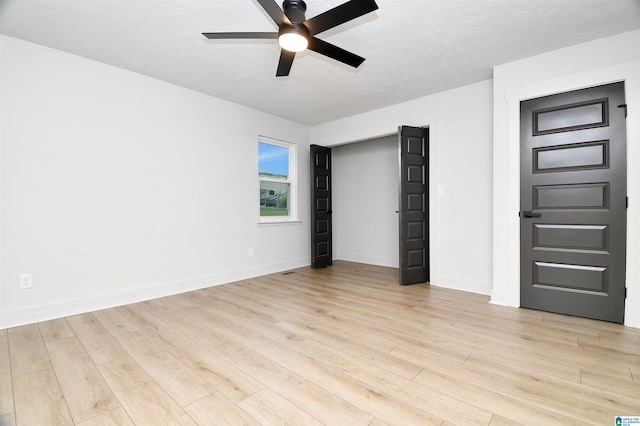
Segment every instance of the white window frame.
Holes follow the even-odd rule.
[[[294,223],[299,223],[298,214],[297,167],[297,144],[280,140],[264,136],[259,136],[258,143],[264,143],[288,149],[289,154],[288,156],[289,164],[288,177],[286,181],[259,176],[259,162],[258,165],[258,188],[260,188],[260,181],[285,182],[289,184],[289,192],[287,200],[288,205],[289,215],[285,216],[260,216],[260,205],[258,201],[258,224],[271,224]]]

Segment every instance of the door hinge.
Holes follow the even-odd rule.
[[[627,210],[629,206],[629,198],[630,197],[626,196],[626,206]]]
[[[622,104],[617,106],[619,108],[624,108],[625,119],[627,116],[627,104]]]
[[[625,300],[627,297],[627,289],[625,286],[624,296]]]

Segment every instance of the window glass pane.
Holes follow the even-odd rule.
[[[297,210],[295,197],[296,180],[296,163],[290,163],[295,156],[295,145],[279,141],[262,140],[258,140],[258,168],[260,184],[260,212],[261,222],[267,223],[272,222],[281,222],[289,219],[294,221]]]
[[[259,163],[259,175],[265,177],[287,179],[289,174],[289,150],[288,148],[261,142],[259,142],[259,151],[258,155]]]
[[[262,181],[261,179],[260,184],[260,216],[289,216],[289,196],[290,184],[286,182]]]

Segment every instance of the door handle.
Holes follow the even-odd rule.
[[[521,212],[521,217],[526,218],[542,217],[541,216],[541,215],[542,214],[531,211],[525,211]]]

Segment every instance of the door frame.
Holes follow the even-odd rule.
[[[507,89],[504,94],[507,116],[503,124],[509,124],[506,139],[507,145],[501,144],[499,137],[494,136],[494,220],[493,257],[494,285],[491,295],[491,303],[519,307],[520,303],[520,219],[518,215],[520,205],[520,102],[529,99],[621,81],[625,81],[627,106],[637,110],[640,106],[640,60],[624,63],[578,73],[545,79],[531,83],[516,85]],[[627,177],[630,206],[627,216],[627,261],[626,279],[628,292],[625,308],[625,325],[636,327],[640,327],[640,288],[633,287],[633,279],[640,277],[640,264],[630,260],[640,258],[640,241],[630,241],[629,236],[640,232],[640,219],[634,217],[633,204],[640,205],[640,188],[637,184],[640,180],[640,172],[628,166]],[[636,112],[634,122],[627,120],[627,159],[640,158],[640,147],[637,143],[640,133],[639,117]],[[506,150],[507,154],[506,174],[499,175],[500,171],[496,167],[496,150]],[[494,132],[500,131],[497,125],[499,120],[496,108],[494,108]],[[506,210],[504,210],[505,203],[499,203],[506,198]]]
[[[312,143],[330,148],[391,136],[399,136],[399,126],[405,126],[423,128],[427,129],[429,141],[428,145],[429,161],[429,213],[428,217],[429,227],[429,250],[430,282],[437,282],[438,271],[437,266],[437,252],[436,248],[437,238],[437,214],[436,197],[437,155],[438,114],[434,112],[426,112],[420,121],[412,120],[385,120],[375,127],[363,126],[356,132],[350,132],[343,135],[333,135],[327,140],[318,140]]]

